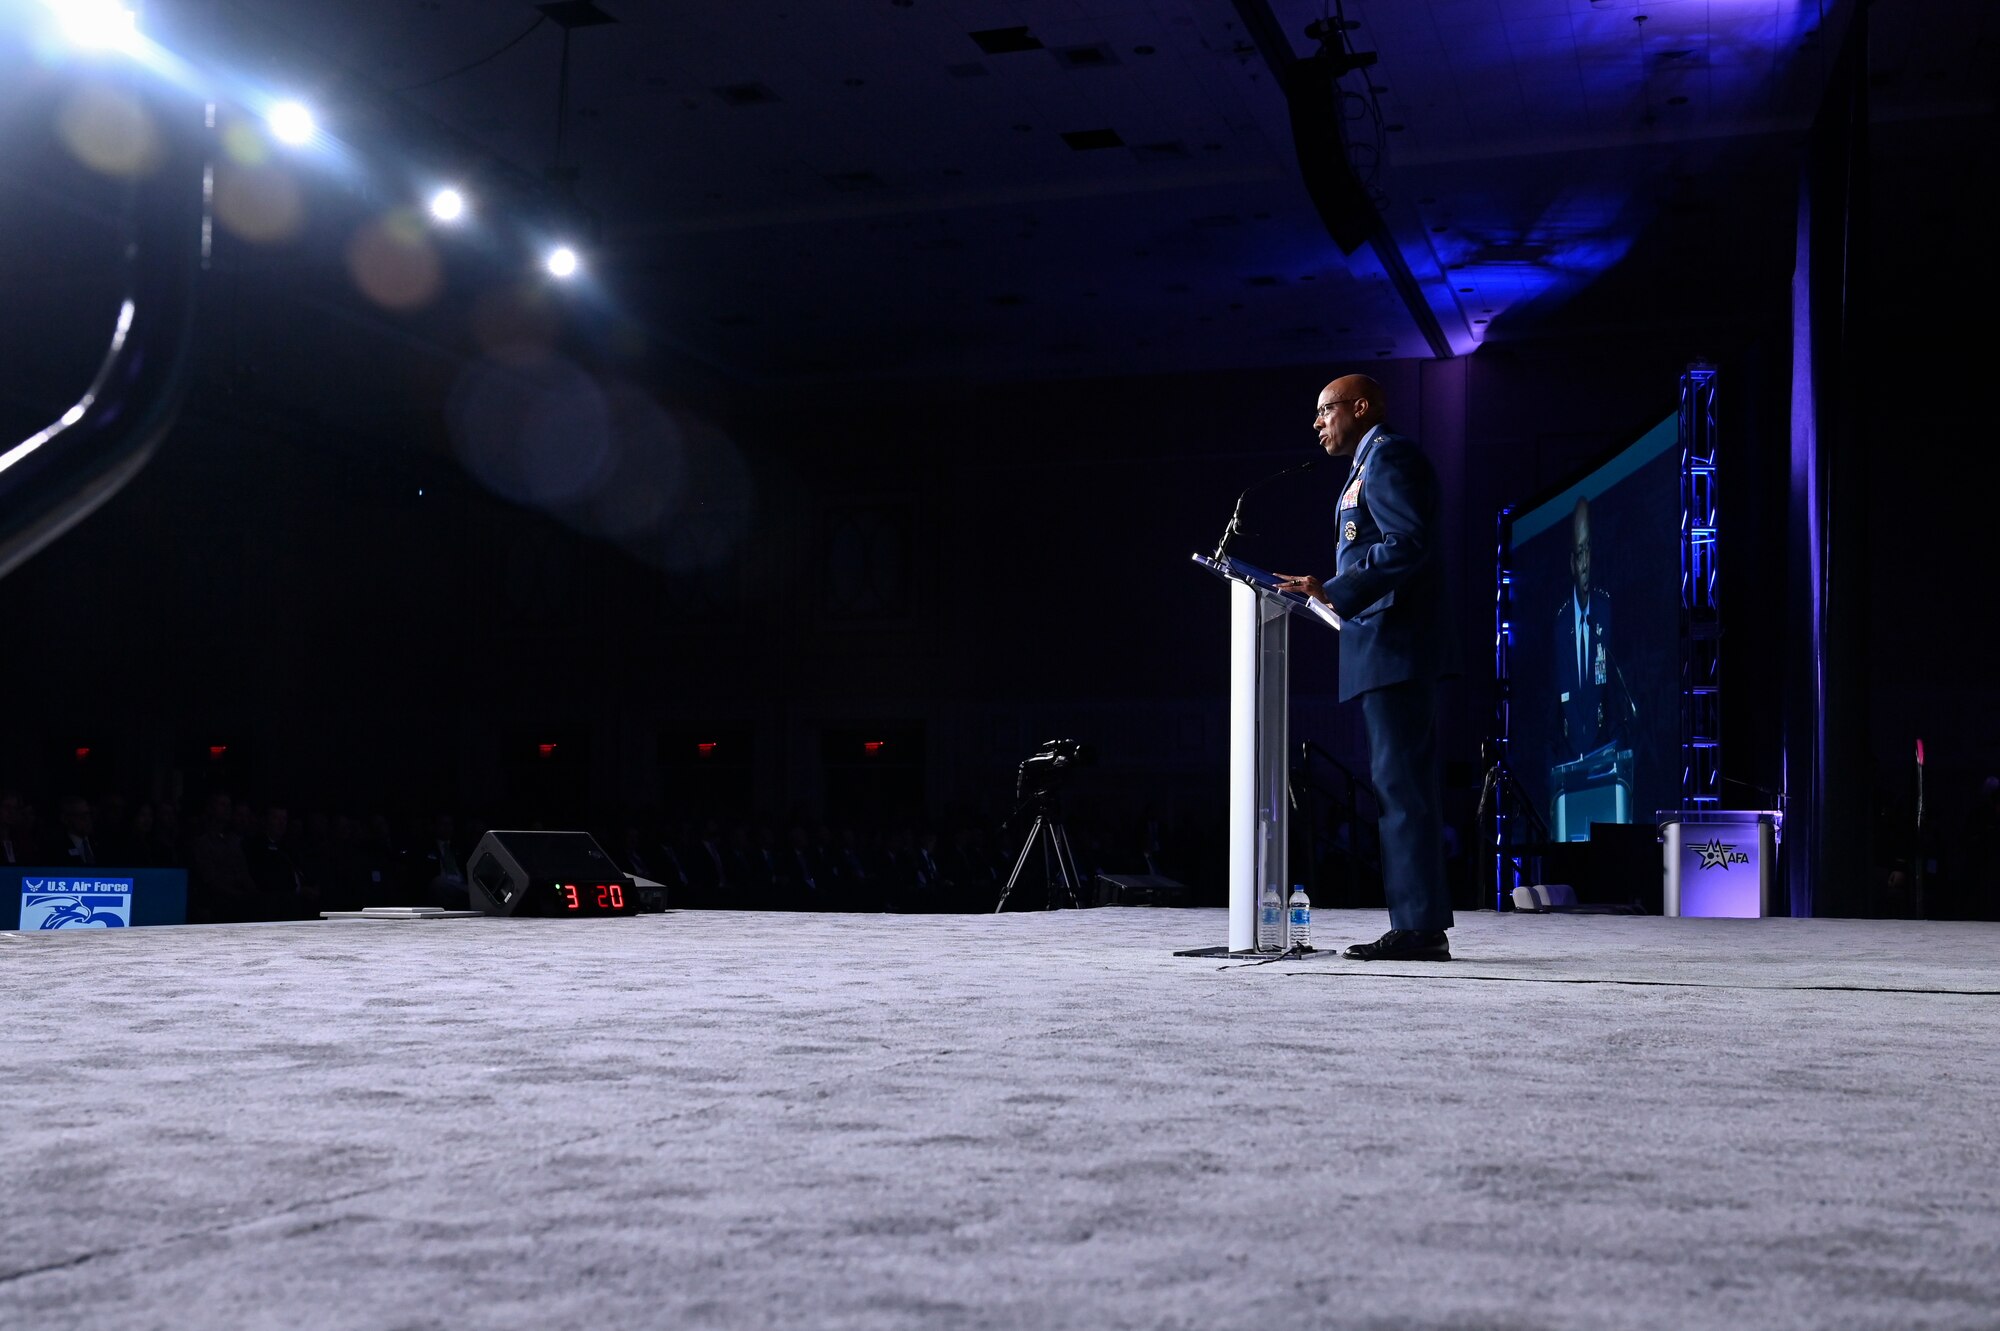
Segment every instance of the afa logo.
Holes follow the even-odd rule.
[[[1720,868],[1726,872],[1731,864],[1749,864],[1749,855],[1737,849],[1735,845],[1720,843],[1719,838],[1712,838],[1709,843],[1692,845],[1688,848],[1700,855],[1699,869]]]
[[[100,928],[122,928],[130,926],[133,879],[60,878],[55,880],[22,878],[22,890],[19,927],[21,931]]]

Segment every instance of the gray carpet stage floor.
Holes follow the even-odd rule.
[[[1220,911],[1097,910],[994,918],[681,914],[606,921],[256,926],[1,936],[0,1326],[15,1327],[535,1327],[1995,1327],[2000,1322],[2000,925],[1464,916],[1451,965],[1371,967],[1327,957],[1255,967],[1169,955],[1224,936]],[[1374,936],[1380,916],[1320,914],[1322,942]]]

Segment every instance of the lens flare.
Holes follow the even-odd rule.
[[[369,223],[356,232],[346,249],[349,272],[365,295],[383,307],[394,310],[415,310],[432,302],[442,285],[442,266],[428,234],[414,213],[405,211]]]
[[[305,220],[304,196],[296,180],[278,165],[242,166],[224,160],[216,166],[214,208],[216,220],[227,232],[252,243],[267,244],[286,240],[297,234]]]
[[[66,98],[57,116],[58,137],[82,163],[106,176],[129,178],[146,175],[158,164],[163,150],[161,137],[152,117],[137,97],[122,89],[87,84]]]

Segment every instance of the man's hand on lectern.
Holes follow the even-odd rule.
[[[1301,594],[1331,606],[1320,579],[1311,575],[1289,575],[1276,572],[1273,576],[1279,579],[1278,590]]]

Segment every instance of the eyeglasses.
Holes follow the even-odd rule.
[[[1346,404],[1351,404],[1362,399],[1337,399],[1321,405],[1315,411],[1315,420],[1327,419],[1331,417],[1336,407]]]

